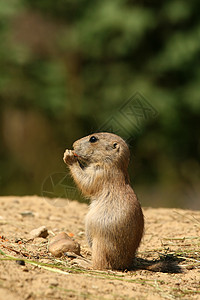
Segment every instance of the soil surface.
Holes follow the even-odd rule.
[[[122,272],[104,271],[104,272],[88,269],[85,259],[68,254],[60,258],[54,258],[48,251],[49,239],[60,232],[66,232],[81,244],[81,255],[89,261],[91,257],[91,251],[86,242],[84,230],[84,219],[88,209],[87,205],[75,201],[48,199],[32,196],[20,197],[12,196],[10,197],[0,197],[0,300],[37,299],[141,299],[155,300],[160,299],[200,299],[200,211],[193,211],[177,209],[161,209],[143,208],[145,219],[145,234],[138,252],[134,270]],[[155,260],[176,266],[171,273],[155,272],[143,269],[148,264]],[[46,238],[38,238],[30,239],[29,232],[41,226],[46,226],[49,234]]]

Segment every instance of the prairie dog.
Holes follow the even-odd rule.
[[[95,133],[78,140],[73,144],[73,150],[66,150],[64,154],[64,161],[68,166],[74,180],[84,195],[90,198],[91,202],[88,213],[86,217],[86,234],[89,245],[92,249],[92,264],[94,269],[101,269],[123,270],[132,268],[135,253],[140,243],[143,234],[144,224],[144,220],[141,207],[133,190],[130,185],[128,173],[128,167],[130,154],[129,149],[125,141],[120,137],[114,134],[104,132],[100,133]]]

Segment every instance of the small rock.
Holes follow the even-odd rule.
[[[23,242],[22,241],[22,239],[20,238],[15,238],[15,243]]]
[[[54,292],[51,288],[47,288],[49,289],[46,289],[44,294],[47,298],[47,296],[52,296]]]
[[[0,216],[0,225],[4,225],[7,224],[7,223],[3,216]]]
[[[64,232],[60,233],[51,239],[50,243],[49,244],[49,251],[52,255],[56,257],[60,257],[66,252],[72,252],[76,254],[80,255],[80,244],[74,241]]]
[[[82,237],[86,234],[82,231],[81,231],[77,234],[79,237]]]
[[[26,300],[32,299],[33,297],[33,293],[31,292],[27,294],[24,298]]]
[[[50,287],[51,286],[56,286],[54,287],[58,286],[58,284],[57,280],[53,279],[50,279],[49,282]]]
[[[18,282],[16,283],[17,287],[21,288],[25,285],[21,282]]]
[[[30,232],[30,236],[33,238],[39,237],[46,238],[48,235],[48,231],[46,227],[44,226],[42,226],[38,228],[33,230]]]
[[[20,201],[17,199],[13,199],[13,203],[19,204]]]
[[[19,213],[24,217],[28,216],[29,217],[34,217],[34,213],[31,211],[26,211]]]
[[[53,215],[49,217],[50,222],[51,221],[55,221],[60,222],[61,221],[61,217],[58,217]]]
[[[58,241],[62,239],[70,239],[71,241],[71,238],[64,232],[62,232],[56,235],[50,240],[50,244],[51,244]]]
[[[47,239],[46,239],[42,237],[35,237],[33,242],[31,243],[33,244],[37,244],[40,245],[38,244],[43,245],[46,243],[47,243]]]
[[[29,272],[29,270],[26,266],[23,270],[23,272]]]
[[[18,265],[25,266],[25,261],[23,260],[16,260],[16,262]]]
[[[52,229],[53,234],[55,232],[59,232],[60,229],[56,227]]]

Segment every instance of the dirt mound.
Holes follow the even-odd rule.
[[[81,253],[86,259],[91,260],[91,252],[86,243],[84,231],[84,218],[87,212],[87,205],[75,201],[71,202],[67,200],[46,199],[35,196],[19,197],[13,196],[11,197],[0,197],[0,287],[0,299],[14,300],[23,299],[141,299],[200,299],[200,221],[200,211],[194,211],[175,209],[158,209],[144,208],[145,222],[145,234],[138,252],[138,257],[135,270],[124,272],[103,272],[86,269],[79,258],[70,255],[60,258],[53,258],[48,252],[48,241],[53,235],[63,231],[67,233],[81,245]],[[177,273],[172,273],[155,272],[144,270],[145,266],[154,263],[154,259],[157,262],[173,262],[178,266]],[[50,234],[45,238],[39,237],[34,239],[30,238],[30,231],[44,225]]]

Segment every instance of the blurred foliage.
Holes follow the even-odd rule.
[[[199,164],[200,144],[199,128],[200,112],[200,34],[199,5],[198,1],[174,0],[161,1],[155,0],[103,0],[99,1],[79,0],[55,0],[2,0],[0,4],[0,136],[1,140],[0,157],[0,186],[1,194],[40,194],[43,179],[51,173],[66,170],[61,158],[65,148],[70,148],[75,139],[110,126],[129,142],[134,156],[130,166],[130,174],[143,204],[155,206],[177,206],[198,208],[200,168]],[[151,108],[148,118],[138,110],[132,111],[132,123],[124,114],[123,107],[133,95],[139,95],[139,101],[135,97],[135,104],[141,102]],[[116,124],[110,124],[112,118]]]

